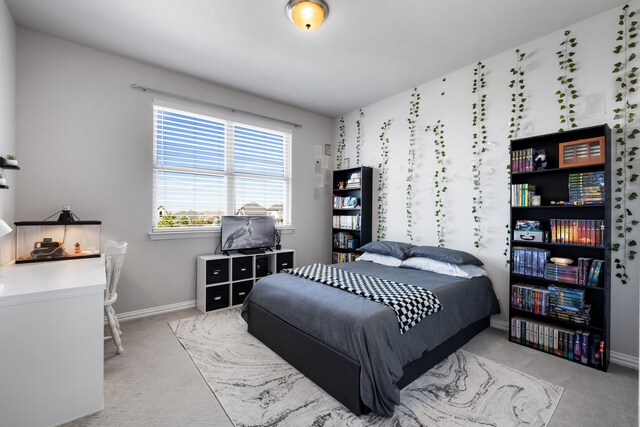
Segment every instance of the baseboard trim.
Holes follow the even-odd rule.
[[[614,351],[610,351],[610,359],[611,363],[630,368],[637,370],[639,369],[639,361],[638,357],[632,356]]]
[[[490,320],[490,327],[505,331],[509,331],[509,324],[508,322],[498,318],[492,317]]]
[[[637,370],[639,369],[639,361],[638,357],[632,356],[614,351],[610,351],[610,362],[618,365],[630,368]],[[490,326],[497,329],[505,331],[509,331],[509,322],[496,318],[491,318]]]
[[[118,321],[125,321],[142,318],[154,315],[172,312],[184,309],[192,308],[196,308],[196,300],[191,300],[178,303],[138,310],[122,313],[117,313]],[[105,324],[108,322],[105,315],[104,320]]]

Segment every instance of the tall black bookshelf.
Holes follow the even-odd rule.
[[[333,214],[332,237],[332,259],[334,263],[353,261],[357,254],[357,248],[371,241],[372,235],[372,218],[373,170],[369,167],[358,167],[333,171],[333,187],[332,210]]]
[[[604,371],[608,369],[610,356],[611,213],[611,132],[607,124],[597,126],[519,139],[511,141],[510,147],[513,159],[514,152],[527,149],[542,150],[546,153],[546,167],[517,173],[512,164],[511,183],[512,189],[510,215],[511,230],[515,231],[517,220],[539,221],[544,241],[515,241],[513,231],[510,237],[511,260],[509,286],[509,336],[511,341]],[[571,258],[575,267],[579,258],[589,258],[604,261],[601,274],[597,284],[583,285],[548,279],[549,275],[545,273],[543,277],[533,277],[516,269],[513,253],[520,248],[535,248],[549,252],[549,257]],[[588,324],[548,313],[540,313],[541,296],[534,297],[531,305],[523,308],[515,299],[524,296],[522,288],[516,285],[528,286],[538,290],[547,289],[549,285],[584,290],[584,302],[591,305],[591,317]],[[574,181],[577,174],[604,171],[604,199],[601,203],[569,204],[569,174]],[[561,143],[593,139],[603,137],[604,149],[601,162],[594,164],[561,167]],[[558,234],[552,236],[551,219],[573,220],[574,224],[588,224],[586,220],[603,221],[598,246],[587,239],[579,239],[580,243],[558,243]],[[546,348],[553,341],[546,338],[544,331],[560,331],[567,340],[573,332],[574,350],[577,332],[582,332],[579,343],[583,346],[588,333],[587,349],[589,353],[584,361],[584,347],[580,350],[581,358],[569,357],[574,352]],[[531,206],[531,200],[527,200],[529,206],[515,206],[521,203],[514,199],[514,186],[524,184],[535,185],[535,194],[541,196],[540,206]],[[594,361],[599,345],[594,338],[604,341],[604,352]],[[531,324],[533,329],[537,323],[538,339],[528,340],[532,334],[527,329]],[[519,250],[518,256],[532,252]],[[558,345],[566,349],[567,345],[561,341]],[[535,309],[535,298],[538,298],[538,310]],[[562,200],[566,204],[556,204]],[[543,334],[539,333],[542,324]]]

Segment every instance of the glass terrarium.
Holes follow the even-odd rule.
[[[22,263],[79,259],[95,257],[100,257],[101,239],[101,221],[25,221],[15,222],[16,230],[16,264]]]

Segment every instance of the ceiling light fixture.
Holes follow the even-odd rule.
[[[289,0],[286,9],[287,16],[298,28],[304,31],[312,31],[320,27],[327,16],[329,11],[328,5],[322,0]]]

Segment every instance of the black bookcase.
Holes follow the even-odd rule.
[[[332,205],[333,219],[332,232],[332,259],[334,263],[352,261],[357,253],[356,249],[365,244],[370,242],[372,237],[372,218],[373,170],[369,167],[358,167],[334,171],[332,185],[333,190]],[[345,206],[344,202],[347,197],[357,200],[354,206]],[[359,174],[360,179],[358,184],[355,179]],[[349,245],[346,240],[355,240]],[[343,221],[336,220],[337,217],[342,217]],[[357,219],[359,216],[359,225]]]
[[[516,206],[512,196],[510,214],[511,231],[519,220],[540,220],[540,228],[547,233],[543,242],[515,241],[513,231],[510,237],[511,260],[509,286],[509,316],[510,340],[526,346],[533,347],[526,340],[514,338],[518,333],[516,324],[520,324],[520,332],[526,332],[527,325],[541,325],[564,331],[570,334],[577,331],[588,332],[591,340],[597,335],[605,343],[601,363],[592,363],[591,352],[587,358],[587,362],[572,360],[606,372],[610,359],[610,295],[611,263],[611,132],[607,124],[538,136],[524,138],[511,141],[511,151],[532,149],[545,149],[547,162],[546,169],[523,172],[515,172],[512,165],[511,185],[527,184],[535,186],[535,193],[541,196],[541,206]],[[578,285],[515,273],[513,256],[515,247],[526,248],[538,248],[549,251],[551,257],[560,257],[574,259],[573,265],[577,264],[580,257],[604,260],[601,276],[597,286]],[[521,290],[513,288],[517,283],[544,289],[552,284],[564,287],[584,290],[586,303],[591,304],[591,319],[589,325],[516,308],[514,298]],[[601,246],[560,243],[551,243],[550,219],[589,220],[604,220]],[[604,171],[605,192],[604,203],[586,205],[562,204],[551,204],[552,201],[569,201],[569,174]],[[604,137],[604,162],[596,164],[560,168],[560,143],[588,139]],[[542,344],[535,349],[549,352]],[[550,353],[570,360],[564,354]],[[590,351],[594,350],[591,341],[587,346]],[[525,320],[523,331],[521,318]]]

